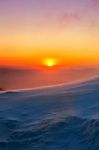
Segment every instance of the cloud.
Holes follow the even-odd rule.
[[[61,14],[58,19],[59,21],[60,28],[61,26],[62,28],[68,26],[73,25],[80,22],[81,21],[81,17],[79,13],[73,12],[67,13],[69,12],[64,12],[66,13]]]
[[[59,26],[62,30],[63,29],[66,27],[71,27],[69,26],[74,27],[76,24],[77,28],[79,26],[83,26],[87,28],[92,30],[96,28],[97,24],[95,16],[92,15],[92,12],[91,12],[86,9],[83,10],[79,11],[81,12],[64,12],[64,13],[60,15],[58,19],[59,19]]]
[[[92,2],[95,7],[99,7],[99,0],[92,0]]]
[[[77,13],[64,13],[61,17],[61,21],[66,23],[67,21],[67,23],[71,22],[75,22],[76,21],[77,22],[81,20],[81,18],[79,14]]]

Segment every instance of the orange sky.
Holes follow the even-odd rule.
[[[48,58],[52,58],[57,61],[56,65],[60,66],[64,66],[64,65],[68,66],[81,65],[87,66],[92,65],[99,65],[99,18],[99,5],[93,0],[83,0],[83,2],[80,0],[72,0],[68,1],[60,0],[54,0],[49,2],[44,0],[37,0],[29,0],[28,2],[20,0],[20,4],[17,0],[13,1],[11,0],[9,4],[6,0],[6,2],[0,2],[0,60],[0,65],[7,66],[21,66],[32,67],[41,66],[44,59]]]

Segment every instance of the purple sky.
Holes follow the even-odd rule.
[[[93,59],[98,61],[97,55],[99,56],[99,42],[99,0],[1,0],[0,3],[0,42],[1,40],[0,47],[0,52],[1,58],[10,56],[11,57],[17,56],[21,57],[23,50],[26,56],[29,54],[34,56],[40,53],[44,54],[48,51],[55,52],[59,52],[59,55],[65,56],[77,56],[77,55],[86,57],[86,58],[90,56],[90,60]]]

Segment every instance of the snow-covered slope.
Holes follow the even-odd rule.
[[[99,91],[99,77],[97,77],[92,79],[84,81],[80,81],[76,83],[72,83],[68,85],[63,84],[35,89],[22,90],[18,91],[11,91],[1,92],[0,97],[0,150],[41,150],[99,150]]]

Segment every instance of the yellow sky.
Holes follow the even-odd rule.
[[[53,1],[47,2],[45,6],[45,0],[44,0],[42,5],[39,0],[35,1],[28,0],[28,6],[26,2],[19,4],[16,0],[16,3],[11,0],[11,4],[10,5],[6,3],[1,2],[1,6],[2,6],[0,11],[2,12],[0,16],[1,17],[0,24],[0,65],[21,66],[21,65],[28,66],[36,66],[34,65],[40,66],[42,61],[47,58],[52,58],[56,59],[59,65],[99,65],[99,22],[98,18],[99,14],[98,10],[95,4],[87,0],[80,3],[75,0],[70,0],[70,2],[65,2],[62,0],[61,2],[57,1]],[[89,8],[86,7],[88,4]],[[30,10],[30,6],[32,6],[31,8]]]

